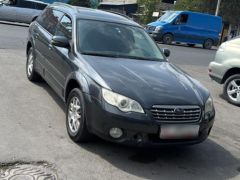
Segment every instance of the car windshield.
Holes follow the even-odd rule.
[[[114,23],[91,20],[77,20],[77,44],[78,50],[81,54],[97,56],[102,56],[120,58],[125,58],[143,60],[151,60],[164,61],[164,57],[158,47],[155,43],[150,37],[143,29],[138,27],[120,24]]]
[[[165,22],[169,23],[173,21],[179,14],[173,11],[167,11],[164,15],[159,18],[158,21]]]

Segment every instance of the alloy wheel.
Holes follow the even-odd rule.
[[[227,93],[229,98],[233,101],[237,103],[240,103],[240,79],[234,79],[228,84],[227,89]]]
[[[68,109],[68,120],[69,128],[72,134],[77,134],[79,130],[82,116],[81,113],[82,113],[81,109],[81,105],[80,101],[78,97],[74,96],[70,101]]]
[[[33,69],[33,55],[31,51],[28,58],[27,72],[29,77],[32,75]]]

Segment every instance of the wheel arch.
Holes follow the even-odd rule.
[[[240,74],[240,67],[235,67],[230,69],[229,69],[225,74],[223,78],[221,84],[222,82],[222,84],[226,82],[227,79],[231,76],[236,74]]]
[[[29,41],[28,41],[26,50],[26,54],[28,54],[29,49],[32,47],[32,43]]]
[[[34,22],[38,17],[39,16],[35,16],[33,17],[31,22]]]
[[[77,88],[78,88],[84,93],[89,93],[89,91],[88,84],[86,79],[83,75],[79,74],[74,74],[70,75],[70,76],[66,82],[67,82],[65,86],[64,97],[65,102],[67,102],[68,97],[72,89]]]

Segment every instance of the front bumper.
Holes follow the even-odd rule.
[[[210,132],[214,122],[214,118],[215,114],[207,120],[201,119],[201,121],[197,123],[191,123],[194,124],[200,124],[199,135],[197,138],[191,139],[184,139],[168,140],[160,139],[159,135],[160,133],[160,128],[162,124],[150,118],[150,111],[145,110],[146,114],[132,113],[123,113],[116,108],[106,104],[103,105],[99,100],[88,95],[85,95],[87,121],[87,125],[90,132],[100,137],[105,140],[118,143],[129,145],[145,146],[174,145],[183,145],[194,144],[199,143],[205,140],[208,136]],[[109,130],[114,127],[117,127],[123,129],[123,135],[121,138],[117,139],[112,138],[109,134]]]

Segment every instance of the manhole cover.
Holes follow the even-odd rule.
[[[34,162],[30,163],[20,162],[16,162],[14,163],[8,163],[0,164],[0,180],[59,180],[56,168],[55,166],[46,162]]]

